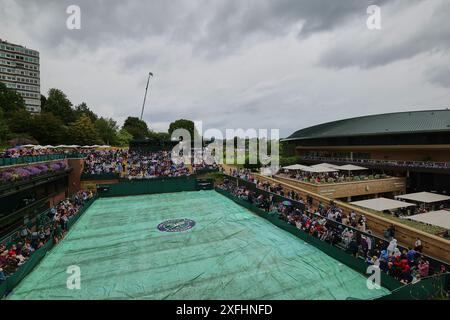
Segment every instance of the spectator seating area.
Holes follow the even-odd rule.
[[[450,162],[419,161],[404,161],[388,160],[366,159],[358,159],[340,158],[332,157],[310,156],[304,156],[300,159],[305,160],[324,161],[338,163],[349,163],[357,165],[370,166],[375,166],[379,165],[386,166],[402,168],[411,168],[434,169],[442,169],[446,170],[450,169]]]
[[[112,173],[119,174],[121,178],[136,179],[144,179],[160,177],[172,177],[185,176],[190,174],[188,168],[182,163],[177,165],[172,161],[170,152],[164,151],[145,153],[131,152],[127,150],[95,150],[87,153],[84,165],[84,174],[105,174]]]
[[[342,183],[360,181],[389,178],[389,176],[382,172],[371,170],[365,167],[356,166],[348,163],[340,166],[327,163],[322,163],[309,166],[299,164],[283,167],[281,171],[276,176],[298,180],[307,183],[319,184]]]
[[[33,253],[45,245],[48,240],[52,239],[56,245],[64,236],[68,228],[67,224],[70,218],[77,215],[86,202],[93,198],[93,193],[86,191],[79,191],[70,198],[65,199],[49,210],[46,215],[41,215],[33,226],[25,226],[14,234],[4,238],[0,244],[0,284],[10,276],[33,255]]]

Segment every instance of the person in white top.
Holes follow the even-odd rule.
[[[422,252],[423,246],[421,241],[420,238],[417,238],[414,245],[415,248],[414,249],[415,251]]]

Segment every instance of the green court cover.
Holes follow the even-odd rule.
[[[199,191],[99,199],[88,209],[68,233],[63,241],[52,249],[36,268],[15,288],[9,299],[217,299],[371,299],[389,294],[388,289],[368,290],[364,276],[337,261],[291,234],[275,226],[214,191]],[[78,266],[80,270],[80,289],[69,289],[66,282],[71,275],[67,271],[70,266]]]

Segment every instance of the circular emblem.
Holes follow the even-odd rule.
[[[167,220],[161,223],[157,226],[157,229],[162,232],[181,232],[186,231],[194,227],[196,223],[194,220],[188,219],[175,219],[171,220]]]

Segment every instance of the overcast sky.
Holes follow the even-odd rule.
[[[40,51],[41,65],[41,92],[46,95],[49,88],[61,88],[75,105],[84,102],[99,115],[112,117],[121,124],[128,115],[139,116],[148,72],[155,74],[151,84],[144,118],[153,130],[166,131],[171,121],[181,118],[204,121],[204,128],[280,128],[282,138],[298,129],[324,122],[356,116],[397,111],[448,108],[450,103],[450,0],[403,0],[377,1],[355,0],[204,0],[200,1],[112,0],[0,0],[0,38]],[[367,7],[373,3],[381,7],[381,30],[369,30],[366,25]],[[68,30],[66,8],[73,3],[81,8],[81,30]]]

